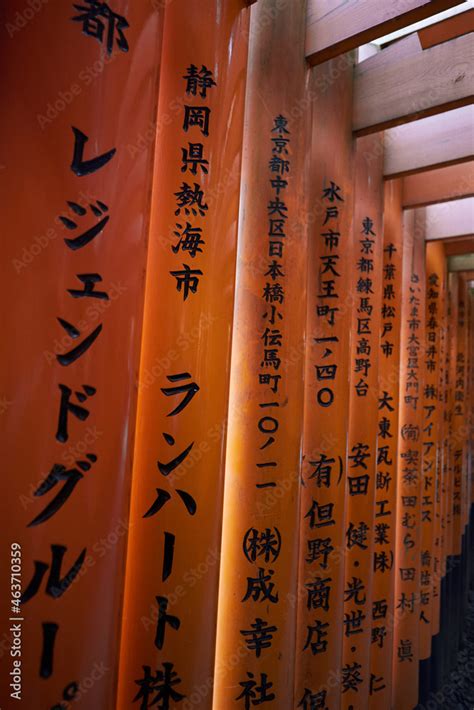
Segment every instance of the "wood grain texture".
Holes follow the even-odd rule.
[[[455,200],[442,204],[429,206],[425,208],[426,212],[426,227],[425,236],[427,240],[442,239],[454,237],[468,236],[474,234],[474,197],[462,200]]]
[[[474,235],[467,235],[469,236],[458,238],[453,238],[445,240],[443,243],[446,255],[448,256],[460,255],[472,252],[474,248]]]
[[[315,0],[308,0],[306,15],[306,57],[310,64],[319,64],[342,53],[346,52],[372,40],[426,18],[458,4],[460,0]]]
[[[470,161],[474,159],[474,107],[470,106],[460,108],[413,122],[387,130],[384,134],[384,177],[399,177],[431,169]]]
[[[418,34],[422,48],[426,49],[435,45],[466,34],[474,31],[474,9],[470,9],[439,22],[428,26],[418,31]]]
[[[473,103],[474,89],[474,48],[470,34],[422,51],[417,33],[412,34],[357,65],[354,72],[353,129],[357,136],[371,133]]]
[[[436,169],[403,178],[402,183],[402,204],[404,208],[427,206],[436,203],[440,203],[456,199],[460,199],[474,196],[474,161],[470,162]]]

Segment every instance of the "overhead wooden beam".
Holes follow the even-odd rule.
[[[306,20],[306,57],[311,65],[318,64],[373,40],[431,16],[437,13],[459,4],[459,0],[363,0],[308,0]]]
[[[467,163],[445,167],[405,177],[402,181],[402,207],[407,208],[421,207],[456,199],[461,199],[474,196],[474,161]]]
[[[474,31],[474,10],[471,9],[448,18],[442,21],[428,26],[418,30],[418,34],[422,48],[426,49],[459,36],[461,36]]]
[[[450,239],[446,240],[443,244],[446,256],[460,255],[471,252],[473,248],[474,244],[472,234],[466,237]]]
[[[384,178],[400,177],[427,170],[470,161],[474,159],[474,106],[465,106],[460,108],[389,129],[384,132]]]
[[[426,220],[426,226],[425,233],[427,241],[438,239],[457,238],[466,236],[470,236],[474,234],[474,197],[471,198],[432,205],[425,208]]]
[[[474,97],[474,70],[472,37],[468,35],[457,38],[425,50],[421,47],[418,35],[414,33],[357,65],[354,69],[353,129],[356,135],[364,135],[473,103]]]

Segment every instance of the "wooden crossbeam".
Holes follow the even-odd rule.
[[[442,21],[418,30],[418,34],[422,48],[426,49],[456,37],[461,36],[474,31],[474,8],[448,18]]]
[[[455,200],[441,204],[432,205],[425,208],[426,221],[425,232],[425,237],[427,241],[438,239],[456,238],[473,235],[474,233],[474,198],[459,200]]]
[[[457,109],[392,128],[384,132],[384,176],[388,178],[399,177],[436,168],[470,161],[474,159],[474,107],[469,106]]]
[[[311,65],[318,64],[387,34],[395,31],[459,4],[459,0],[312,0],[308,0],[307,7],[306,34],[306,57]]]
[[[474,239],[473,235],[460,238],[447,239],[444,243],[444,248],[446,256],[463,255],[461,254],[469,253],[473,250],[474,246]]]
[[[357,65],[354,69],[353,129],[356,135],[364,135],[470,104],[474,102],[474,63],[472,34],[453,39],[425,50],[421,47],[418,35],[414,33]]]
[[[462,164],[450,166],[413,175],[403,178],[402,183],[402,204],[404,208],[420,207],[474,196],[474,161]]]

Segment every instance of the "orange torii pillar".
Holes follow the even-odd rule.
[[[384,244],[382,286],[381,327],[379,350],[378,388],[379,393],[377,441],[378,461],[376,473],[375,496],[377,510],[389,511],[390,517],[384,520],[375,521],[374,560],[372,603],[372,618],[370,662],[371,678],[383,678],[385,682],[376,684],[380,689],[369,697],[370,710],[390,707],[392,690],[392,651],[393,647],[395,556],[397,462],[398,441],[400,340],[403,264],[403,233],[402,184],[398,179],[385,182],[383,228]]]
[[[474,270],[460,273],[463,292],[464,302],[465,337],[464,348],[465,352],[464,361],[464,394],[461,401],[463,408],[463,422],[460,428],[464,441],[464,466],[463,493],[462,500],[464,508],[464,529],[463,552],[464,557],[463,568],[463,599],[464,609],[468,601],[470,569],[473,563],[472,547],[470,543],[471,528],[470,521],[472,473],[472,462],[470,449],[473,423],[473,415],[472,402],[470,396],[471,391],[472,363],[470,350],[472,331],[474,324],[474,313],[472,309],[470,294],[473,286]]]
[[[212,708],[212,698],[225,441],[230,355],[230,327],[233,307],[241,153],[247,53],[248,10],[241,0],[178,0],[165,6],[162,61],[156,128],[157,134],[139,388],[138,411],[120,661],[118,708],[129,708],[135,703],[149,706],[166,696],[183,708]]]
[[[432,639],[439,631],[439,615],[441,564],[441,499],[442,470],[441,466],[442,442],[441,360],[442,356],[441,338],[442,334],[446,284],[446,260],[443,242],[427,242],[426,249],[426,291],[423,400],[422,444],[421,542],[420,566],[420,609],[419,622],[420,644],[420,702],[426,702],[432,682],[431,660],[432,650]]]
[[[453,526],[451,552],[455,557],[461,554],[463,528],[462,495],[463,489],[463,456],[462,417],[464,413],[463,399],[464,393],[464,335],[465,331],[464,312],[464,303],[462,281],[458,273],[452,273],[452,297],[456,299],[456,319],[453,324],[453,331],[455,331],[455,343],[450,364],[451,370],[452,403],[451,412],[451,436],[450,440],[451,452],[451,461],[453,477],[452,512],[453,520]]]
[[[469,531],[470,529],[469,541],[471,553],[470,560],[470,586],[474,588],[474,554],[472,551],[474,548],[474,474],[473,470],[474,460],[474,273],[468,281],[468,311],[469,315],[468,322],[469,341],[468,346],[469,350],[468,371],[468,390],[469,394],[468,403],[468,456],[469,472],[471,477],[470,484],[470,489],[467,493],[469,505]]]
[[[447,360],[447,414],[446,443],[447,485],[446,544],[446,574],[444,599],[445,611],[444,625],[445,629],[444,649],[444,669],[445,679],[453,666],[455,658],[455,650],[457,643],[457,633],[455,625],[457,614],[456,583],[459,564],[457,557],[458,551],[458,540],[461,528],[460,507],[457,514],[455,502],[461,492],[461,477],[455,475],[455,469],[458,464],[456,452],[457,448],[454,413],[455,401],[455,387],[458,333],[459,277],[458,273],[449,272],[448,277],[449,302],[448,309],[448,337]]]
[[[310,167],[311,193],[309,220],[307,329],[303,455],[301,486],[298,609],[296,645],[296,673],[294,707],[324,706],[330,710],[338,710],[340,706],[340,669],[342,664],[344,561],[345,458],[347,439],[349,376],[349,346],[351,311],[347,288],[352,262],[353,187],[352,88],[353,55],[349,54],[311,69],[309,94],[314,102]]]
[[[376,532],[375,524],[385,523],[392,517],[385,503],[375,506],[375,494],[377,463],[377,439],[379,408],[378,371],[382,296],[383,251],[383,156],[380,147],[382,135],[377,134],[356,140],[354,182],[355,188],[354,218],[352,236],[352,260],[348,289],[353,300],[352,313],[349,376],[349,421],[348,432],[345,523],[345,565],[343,633],[343,654],[341,674],[341,708],[359,710],[368,707],[368,696],[376,694],[385,684],[382,677],[373,678],[370,671],[370,656],[372,617],[372,586]],[[390,562],[377,553],[375,564],[390,568]]]
[[[427,243],[426,251],[427,265],[427,295],[430,290],[429,279],[433,280],[436,275],[439,284],[426,303],[426,331],[425,336],[426,348],[434,343],[436,352],[437,381],[432,373],[425,370],[427,381],[424,388],[424,406],[435,406],[434,414],[437,425],[432,429],[436,450],[434,468],[431,464],[432,456],[425,457],[423,465],[429,475],[433,475],[435,491],[433,542],[431,573],[431,592],[432,596],[430,686],[432,690],[438,690],[441,686],[443,650],[442,621],[446,563],[445,539],[447,506],[446,453],[447,426],[446,387],[447,349],[448,345],[447,330],[447,309],[448,305],[447,290],[447,267],[444,246],[442,242]],[[438,291],[438,297],[433,296]],[[423,410],[428,414],[430,410]]]
[[[457,654],[460,644],[462,629],[462,621],[465,609],[464,568],[466,560],[466,542],[465,537],[466,515],[465,497],[467,493],[466,426],[467,415],[466,408],[466,396],[467,324],[466,315],[467,285],[462,273],[457,274],[458,288],[456,353],[453,388],[454,399],[452,410],[453,480],[453,528],[454,582],[456,600],[454,619],[456,634],[453,654]]]
[[[421,508],[422,482],[422,450],[423,382],[425,313],[425,248],[424,209],[404,212],[404,236],[401,339],[398,449],[397,472],[396,551],[395,558],[395,617],[393,663],[393,688],[392,701],[394,710],[404,710],[415,707],[418,701],[419,651]]]
[[[459,363],[460,367],[459,375],[463,378],[464,384],[463,392],[460,396],[459,401],[462,406],[460,416],[462,420],[459,425],[459,430],[463,440],[463,487],[462,500],[464,521],[463,534],[463,552],[462,602],[464,613],[468,602],[469,584],[468,580],[470,559],[469,532],[471,476],[472,474],[469,457],[470,426],[472,426],[472,413],[468,396],[470,371],[469,348],[470,330],[472,326],[472,313],[470,309],[469,288],[469,283],[474,272],[462,272],[460,275],[463,301],[464,331],[463,348],[464,352],[463,363]]]
[[[273,0],[261,0],[252,6],[239,231],[239,243],[230,386],[230,394],[214,696],[214,707],[224,710],[265,703],[282,710],[292,707],[294,679],[299,489],[303,411],[303,382],[307,255],[305,177],[309,145],[308,105],[305,101],[307,71],[304,60],[305,4],[302,0],[285,5],[275,12]]]
[[[2,324],[9,336],[3,338],[1,360],[3,409],[2,424],[3,508],[2,561],[1,630],[3,663],[8,660],[0,681],[1,706],[33,708],[86,707],[95,710],[115,707],[120,618],[136,398],[134,374],[138,368],[153,145],[145,142],[135,154],[131,149],[154,121],[161,45],[162,12],[148,3],[113,2],[115,18],[88,20],[89,9],[68,2],[36,3],[14,0],[2,4],[2,108],[0,122],[4,145],[2,155],[3,288],[8,297]]]
[[[448,620],[448,585],[450,578],[450,567],[451,561],[450,552],[452,517],[451,513],[452,503],[452,477],[450,471],[450,446],[451,426],[450,377],[451,339],[453,332],[451,321],[451,299],[450,276],[446,274],[441,314],[440,349],[440,392],[441,418],[440,447],[440,459],[439,463],[441,476],[440,489],[440,548],[439,615],[438,634],[435,638],[434,650],[433,685],[437,691],[441,688],[447,676],[449,663],[448,642],[449,625]]]

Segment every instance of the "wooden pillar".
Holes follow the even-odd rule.
[[[458,280],[458,296],[457,341],[454,384],[453,423],[452,441],[453,445],[453,481],[454,487],[453,498],[454,538],[453,552],[456,563],[456,571],[454,577],[455,612],[454,616],[456,633],[454,642],[453,655],[457,656],[460,647],[466,602],[465,583],[466,543],[465,534],[466,522],[466,507],[465,502],[467,490],[466,440],[467,428],[466,430],[467,416],[465,403],[466,399],[466,382],[467,332],[466,309],[467,291],[465,279],[461,271]]]
[[[474,297],[473,283],[474,277],[474,273],[470,272],[467,281],[467,304],[468,326],[468,358],[467,381],[467,448],[468,484],[467,497],[468,513],[468,533],[467,537],[468,553],[469,560],[468,565],[468,581],[469,589],[473,588],[474,568],[474,521],[473,498],[474,481],[473,468],[473,448],[474,426],[474,395],[473,391],[474,371],[474,309],[473,305]]]
[[[16,0],[2,4],[2,106],[0,125],[5,139],[2,160],[3,273],[5,338],[2,347],[2,395],[6,404],[2,418],[4,490],[2,553],[1,634],[5,667],[0,680],[1,705],[46,708],[79,705],[95,710],[114,707],[125,546],[128,527],[128,496],[136,402],[134,376],[138,366],[153,142],[143,138],[155,121],[161,43],[162,11],[147,3],[113,2],[114,19],[101,17],[92,22],[72,3],[26,3]],[[10,558],[15,576],[10,600]],[[21,684],[14,679],[21,662]]]
[[[402,710],[415,706],[418,700],[419,646],[419,622],[420,606],[419,599],[420,577],[422,466],[423,367],[425,283],[425,248],[424,209],[405,212],[404,254],[401,338],[399,436],[398,440],[396,542],[395,569],[395,605],[396,619],[394,632],[393,685],[392,703],[395,710]]]
[[[448,587],[451,577],[451,554],[450,550],[452,519],[452,480],[450,462],[451,412],[450,364],[451,358],[451,340],[453,333],[451,314],[450,277],[446,274],[444,305],[443,312],[443,326],[441,334],[441,406],[441,487],[441,519],[440,523],[441,531],[440,544],[441,572],[439,610],[439,635],[435,642],[436,658],[436,685],[437,689],[441,688],[447,677],[449,655],[448,640],[448,634],[450,625],[448,615],[448,603],[450,596]]]
[[[461,554],[462,539],[466,523],[466,512],[465,508],[466,488],[466,419],[467,415],[465,403],[466,384],[467,336],[466,304],[467,298],[467,284],[461,272],[458,277],[457,339],[454,385],[453,426],[453,467],[454,479],[453,512],[455,524],[453,554]]]
[[[367,707],[369,695],[377,692],[384,682],[381,678],[372,679],[370,672],[370,659],[373,579],[376,524],[387,521],[391,514],[383,504],[375,506],[377,457],[378,410],[379,405],[378,372],[382,294],[383,242],[383,152],[380,148],[382,139],[379,134],[357,139],[354,179],[355,193],[352,260],[349,284],[354,300],[352,311],[349,380],[349,420],[347,454],[345,533],[345,577],[344,590],[343,659],[341,685],[342,708],[358,710]],[[388,564],[377,554],[375,566]]]
[[[157,121],[157,137],[141,360],[139,376],[139,398],[121,648],[118,708],[154,701],[160,680],[173,687],[173,699],[183,707],[211,708],[212,698],[219,558],[232,313],[233,307],[242,135],[246,69],[248,12],[242,0],[179,0],[166,6],[163,36],[163,59]]]
[[[392,690],[392,658],[393,646],[395,569],[394,565],[396,533],[396,506],[399,398],[399,376],[401,313],[403,273],[403,237],[402,184],[398,179],[385,182],[383,229],[384,246],[383,261],[381,322],[379,352],[378,385],[379,393],[377,447],[379,461],[376,473],[375,502],[378,512],[382,509],[390,513],[386,520],[375,520],[374,562],[372,608],[372,631],[370,659],[371,678],[380,679],[375,687],[381,688],[369,697],[369,707],[373,709],[390,707]]]
[[[447,549],[446,562],[445,604],[446,608],[445,620],[444,681],[454,665],[456,651],[457,585],[457,580],[459,564],[458,553],[458,539],[461,527],[460,510],[456,511],[456,501],[459,497],[461,489],[461,477],[456,475],[455,470],[458,465],[456,452],[457,448],[454,411],[455,405],[455,389],[458,336],[459,278],[458,273],[451,272],[448,277],[449,297],[448,322],[447,405],[447,430],[446,449],[448,482],[447,487],[446,545]]]
[[[309,109],[305,101],[307,71],[304,60],[305,14],[302,0],[277,8],[272,0],[260,0],[251,9],[248,87],[246,101],[242,187],[240,210],[239,245],[233,339],[218,620],[214,704],[219,710],[265,703],[281,708],[291,708],[294,681],[298,522],[298,490],[300,473],[303,406],[303,381],[307,254],[305,173],[309,149],[307,123]]]
[[[311,193],[309,219],[307,327],[303,453],[301,488],[297,639],[296,644],[296,675],[294,707],[310,708],[312,703],[333,710],[340,708],[340,670],[342,663],[344,560],[345,455],[347,442],[349,375],[349,346],[351,311],[347,286],[351,268],[353,208],[352,78],[353,55],[347,55],[312,69],[309,93],[313,100],[312,148],[310,165]]]
[[[459,278],[458,273],[450,272],[448,278],[449,298],[448,321],[448,370],[447,375],[448,397],[447,405],[448,409],[448,429],[447,452],[449,486],[448,490],[447,535],[447,554],[449,558],[455,553],[456,545],[456,535],[460,527],[459,521],[455,523],[454,506],[454,496],[456,488],[454,478],[454,454],[455,450],[454,433],[454,419],[453,414],[455,403],[455,397],[454,393],[455,387],[457,348],[458,324]]]
[[[459,380],[459,387],[462,392],[458,397],[459,409],[455,414],[459,419],[459,429],[463,444],[463,483],[462,500],[463,522],[463,535],[465,534],[468,523],[469,515],[469,496],[470,490],[468,458],[469,432],[470,415],[468,393],[469,389],[469,330],[471,313],[469,307],[469,298],[468,273],[462,271],[461,276],[461,288],[459,309],[462,314],[463,322],[461,326],[463,333],[461,356],[458,360],[459,370],[457,379]]]
[[[447,271],[444,245],[440,242],[428,242],[426,248],[426,284],[425,377],[424,394],[423,481],[433,497],[433,528],[427,519],[422,526],[423,536],[421,566],[421,594],[424,589],[430,595],[431,614],[430,623],[432,637],[439,633],[440,621],[441,580],[443,575],[443,546],[445,523],[445,483],[443,473],[444,379],[446,340],[446,307]],[[420,620],[420,631],[425,658],[430,655],[427,643],[427,624]],[[431,537],[432,543],[431,560],[428,554],[423,558],[423,551]]]
[[[439,633],[439,614],[441,567],[442,466],[442,433],[441,362],[443,354],[441,339],[442,335],[446,282],[446,259],[443,242],[428,242],[426,246],[426,290],[425,335],[423,362],[424,369],[422,439],[421,526],[419,643],[420,665],[420,702],[425,703],[438,671],[437,656],[431,663],[432,649],[432,638]],[[435,656],[439,654],[435,645]]]

